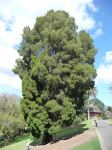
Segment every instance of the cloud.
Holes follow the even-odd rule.
[[[96,83],[98,83],[102,82],[108,84],[112,84],[112,51],[107,51],[109,52],[106,52],[104,57],[104,61],[99,67],[97,70],[97,74]]]
[[[112,63],[112,51],[108,51],[108,53],[107,51],[104,59],[105,63]]]
[[[76,22],[79,28],[79,30],[82,29],[84,29],[88,31],[93,29],[96,25],[96,21],[95,20],[90,13],[95,12],[96,12],[97,8],[95,6],[93,2],[93,0],[71,0],[71,2],[69,2],[69,0],[46,0],[47,1],[43,0],[39,1],[40,0],[29,0],[27,3],[27,0],[18,0],[20,1],[14,0],[10,0],[10,4],[7,0],[3,0],[5,1],[0,2],[1,6],[0,19],[1,17],[0,23],[2,27],[2,31],[0,35],[0,40],[3,44],[12,46],[13,45],[19,43],[21,40],[21,36],[23,28],[28,25],[32,28],[35,21],[35,18],[38,16],[45,15],[46,12],[51,9],[58,10],[64,10],[68,12],[71,16],[75,17]],[[12,32],[7,32],[7,30],[10,31]],[[12,23],[12,24],[10,23],[11,21]],[[7,6],[6,4],[7,1]],[[89,9],[89,13],[88,11]]]
[[[98,22],[96,25],[94,32],[92,36],[94,39],[95,39],[102,35],[103,33],[103,28],[102,30],[103,27],[101,22]]]
[[[63,10],[67,11],[70,15],[71,16],[75,17],[76,24],[78,25],[79,29],[85,29],[86,31],[90,31],[94,29],[97,25],[98,27],[97,23],[91,14],[95,13],[99,10],[98,9],[94,4],[93,0],[70,0],[72,1],[66,0],[28,0],[30,1],[24,0],[9,0],[11,1],[6,0],[2,0],[0,3],[1,8],[0,13],[0,53],[1,51],[0,60],[0,88],[3,86],[8,86],[13,88],[17,88],[21,89],[21,81],[19,77],[15,76],[8,72],[12,72],[12,68],[14,67],[15,61],[18,57],[18,54],[14,46],[19,44],[21,40],[21,35],[24,27],[28,25],[32,28],[35,22],[36,17],[38,16],[45,15],[46,12],[51,9],[58,10]],[[101,33],[100,29],[96,31],[96,35],[97,37]]]
[[[94,40],[95,39],[103,34],[103,32],[101,28],[97,28],[93,36]]]
[[[16,89],[21,89],[21,81],[19,77],[14,75],[13,76],[11,75],[5,74],[0,72],[0,86],[4,87],[8,87]]]
[[[0,44],[0,53],[1,51],[0,60],[0,88],[6,87],[8,86],[15,89],[21,89],[21,81],[18,76],[14,75],[12,71],[12,67],[13,68],[15,64],[15,60],[19,57],[19,55],[16,50],[10,47],[4,46]]]
[[[10,70],[12,69],[15,63],[15,61],[19,56],[19,55],[16,50],[10,47],[4,46],[0,44],[0,49],[1,53],[0,58],[0,68],[2,68]]]
[[[101,64],[97,70],[97,74],[96,83],[100,83],[101,82],[105,83],[109,84],[107,83],[112,83],[112,64],[110,65],[106,65],[102,64],[102,66]]]

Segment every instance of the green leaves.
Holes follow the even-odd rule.
[[[40,62],[36,62],[32,68],[31,73],[32,77],[34,77],[34,78],[39,80],[41,82],[45,80],[45,77],[48,73],[47,68]]]
[[[75,108],[72,103],[73,102],[69,102],[72,101],[68,98],[64,98],[63,101],[63,109],[61,113],[61,122],[63,126],[70,126],[68,125],[72,124],[73,121],[75,117],[76,113],[75,109],[73,108]]]
[[[45,107],[40,106],[34,102],[32,102],[31,106],[31,110],[29,112],[28,119],[27,117],[27,122],[31,129],[39,131],[37,132],[39,133],[35,135],[39,137],[40,136],[42,132],[44,132],[46,128],[45,127],[48,122],[48,115],[44,108]]]
[[[58,104],[55,100],[51,100],[47,102],[45,106],[48,111],[49,112],[53,113],[57,113],[61,111],[62,110],[62,106]]]

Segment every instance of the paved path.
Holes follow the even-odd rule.
[[[100,138],[100,139],[102,143],[103,150],[112,150],[112,125],[109,124],[109,122],[105,120],[100,120],[102,121],[98,121],[98,125],[97,130],[99,134]]]

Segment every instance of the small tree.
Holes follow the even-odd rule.
[[[22,81],[22,92],[23,98],[21,102],[21,105],[24,116],[25,119],[32,132],[33,136],[38,137],[42,134],[44,135],[43,142],[46,143],[52,140],[53,135],[58,131],[60,127],[68,126],[72,124],[76,115],[80,112],[84,103],[84,98],[87,90],[89,89],[88,84],[88,78],[91,73],[94,79],[96,76],[96,71],[93,65],[94,61],[94,57],[96,53],[96,49],[94,48],[93,41],[89,35],[89,34],[84,31],[77,32],[77,27],[75,23],[74,18],[70,17],[67,12],[61,11],[56,11],[50,10],[46,15],[41,17],[37,17],[36,22],[32,31],[29,27],[25,27],[23,33],[23,38],[18,51],[21,57],[21,58],[16,61],[16,66],[13,71],[18,74]]]

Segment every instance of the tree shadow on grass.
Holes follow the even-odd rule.
[[[85,128],[85,124],[79,124],[69,127],[64,128],[61,130],[54,136],[53,141],[54,142],[56,142],[60,140],[65,140],[73,137],[74,136],[81,134],[85,131],[89,129],[87,128]]]
[[[74,136],[81,134],[85,131],[89,129],[86,127],[85,128],[85,124],[77,124],[69,127],[62,128],[59,132],[55,133],[57,134],[53,136],[53,141],[51,141],[51,144],[58,142],[60,140],[65,140],[73,137]],[[44,136],[41,136],[40,139],[34,138],[34,139],[31,144],[32,145],[34,146],[38,144],[38,145],[42,145],[42,137]]]
[[[42,145],[43,134],[42,136],[41,134],[41,137],[39,139],[35,137],[34,137],[32,142],[29,144],[33,145],[31,146]]]

